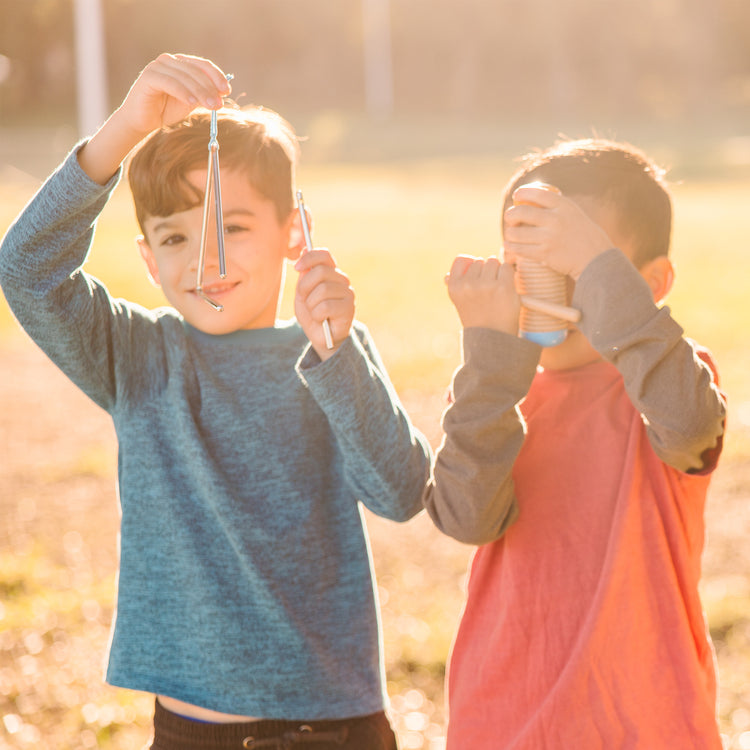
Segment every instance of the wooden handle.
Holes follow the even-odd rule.
[[[581,312],[574,308],[534,298],[527,295],[520,295],[521,304],[527,309],[546,314],[568,322],[575,323],[579,322],[581,318]]]

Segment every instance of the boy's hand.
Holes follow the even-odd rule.
[[[133,147],[154,130],[179,122],[200,106],[218,110],[222,105],[222,97],[232,90],[223,72],[209,60],[187,55],[163,54],[146,66],[134,83],[123,102],[78,154],[79,163],[91,178],[103,184],[108,181]]]
[[[163,54],[147,65],[136,80],[119,109],[121,126],[129,128],[143,137],[156,129],[179,122],[200,105],[210,109],[219,109],[222,105],[222,97],[230,92],[230,86],[224,73],[209,60],[193,56]]]
[[[504,229],[503,234],[506,257],[521,256],[540,262],[561,273],[577,280],[583,270],[593,258],[614,246],[606,232],[588,216],[582,208],[573,200],[550,190],[531,187],[520,187],[513,193],[516,204],[507,209],[504,215]]]
[[[327,249],[317,248],[311,251],[303,253],[295,264],[295,268],[299,273],[294,304],[296,317],[318,355],[324,361],[333,355],[340,345],[349,335],[355,312],[355,296],[348,277],[336,267],[335,261]],[[328,319],[334,344],[334,349],[327,349],[323,329],[323,322]]]
[[[453,262],[450,272],[445,278],[450,298],[457,310],[463,327],[483,327],[505,332],[515,336],[518,332],[520,308],[520,301],[514,285],[514,266],[500,262],[496,257],[491,257],[486,260],[469,256],[458,256]]]

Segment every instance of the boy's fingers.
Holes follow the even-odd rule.
[[[454,261],[450,272],[446,277],[446,283],[459,283],[463,280],[464,281],[472,282],[482,280],[493,280],[497,278],[498,270],[501,264],[497,257],[493,256],[486,259],[469,256],[458,256]]]
[[[348,279],[342,278],[337,278],[334,280],[328,280],[315,283],[311,288],[307,289],[303,287],[298,290],[298,294],[303,300],[305,304],[311,311],[323,305],[333,304],[343,300],[347,301],[353,297],[353,289],[348,283]]]
[[[211,61],[204,58],[181,54],[173,55],[166,53],[159,56],[155,61],[178,74],[189,76],[198,82],[210,88],[219,90],[223,94],[229,93],[231,87],[223,71]]]
[[[492,256],[483,261],[480,274],[483,279],[488,279],[493,280],[497,278],[500,265],[499,261],[496,257]]]
[[[476,257],[465,255],[459,255],[454,260],[450,270],[445,280],[452,279],[462,277],[477,259]]]
[[[505,252],[511,256],[517,255],[534,259],[539,259],[539,253],[544,251],[548,247],[550,238],[550,229],[525,220],[518,223],[506,223],[504,234]]]
[[[550,208],[556,206],[560,193],[556,188],[554,190],[547,187],[534,187],[530,185],[518,187],[513,193],[512,198],[514,203],[518,205],[522,204],[532,205],[543,208]]]
[[[351,295],[351,283],[349,278],[346,274],[336,267],[330,255],[326,253],[319,256],[319,262],[307,258],[313,253],[308,253],[303,256],[304,261],[315,262],[311,267],[306,268],[304,264],[295,266],[300,273],[297,283],[296,294],[306,305],[311,306],[328,297],[345,297]]]
[[[509,207],[505,213],[505,226],[537,226],[543,223],[547,216],[546,212],[549,211],[549,207],[541,207],[537,205],[525,204],[517,204]]]
[[[351,308],[354,297],[354,291],[351,287],[347,287],[337,284],[319,284],[312,291],[305,300],[305,304],[313,319],[321,323],[327,318],[335,319]]]
[[[309,271],[317,266],[322,265],[335,268],[336,264],[334,259],[327,248],[317,248],[308,252],[304,252],[295,263],[294,267],[296,271],[303,273]]]
[[[225,76],[220,69],[208,60],[184,55],[162,54],[154,62],[152,72],[160,77],[161,87],[169,95],[192,104],[199,102],[208,108],[215,109],[222,107],[222,97],[231,90]]]
[[[219,95],[216,102],[219,107],[223,104],[221,97],[226,96],[231,93],[231,85],[225,73],[208,59],[189,56],[176,55],[178,62],[186,62],[190,73],[198,84],[204,88],[209,92],[215,92]]]

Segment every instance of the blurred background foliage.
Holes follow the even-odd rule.
[[[750,113],[750,4],[743,0],[568,0],[564,3],[545,0],[386,0],[394,116],[502,118],[517,124],[551,117],[558,123],[598,122],[606,129],[634,120],[732,130],[743,127]],[[328,110],[358,115],[366,112],[363,51],[367,0],[327,0],[321,3],[304,0],[103,0],[110,106],[117,105],[144,64],[164,50],[208,56],[236,76],[237,90],[247,92],[247,101],[261,103],[297,117]],[[75,63],[72,0],[0,0],[0,109],[3,125],[75,122]]]

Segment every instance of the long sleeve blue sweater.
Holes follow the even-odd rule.
[[[69,378],[112,416],[118,440],[118,488],[122,514],[119,584],[107,675],[110,684],[166,695],[218,711],[269,718],[312,719],[358,716],[382,710],[385,698],[377,603],[362,507],[400,522],[416,515],[429,470],[430,448],[406,416],[365,327],[358,323],[334,357],[321,363],[295,321],[272,328],[213,336],[193,329],[170,307],[152,311],[111,296],[100,282],[82,270],[98,217],[118,179],[101,188],[82,172],[73,152],[45,184],[6,234],[0,249],[0,284],[20,324]]]

